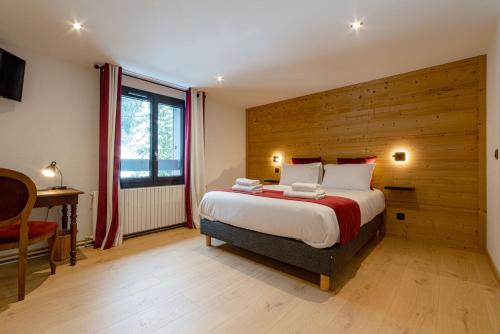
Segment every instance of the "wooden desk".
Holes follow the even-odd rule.
[[[62,230],[68,230],[68,205],[71,205],[70,223],[71,246],[70,257],[70,265],[76,265],[76,250],[77,228],[77,212],[78,196],[84,192],[71,188],[61,190],[43,189],[37,190],[37,199],[34,206],[36,208],[45,207],[62,206]]]

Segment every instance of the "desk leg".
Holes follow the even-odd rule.
[[[68,210],[67,205],[62,205],[62,230],[67,230],[68,226]]]
[[[77,228],[77,224],[76,220],[77,216],[77,205],[75,204],[71,204],[71,217],[70,215],[71,223],[70,227],[71,229],[71,246],[70,259],[70,263],[72,266],[76,264],[76,250]]]

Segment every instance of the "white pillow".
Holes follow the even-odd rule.
[[[330,188],[354,190],[364,190],[369,191],[373,172],[375,164],[345,164],[337,165],[334,164],[325,166],[325,173],[322,184],[322,188]]]
[[[291,185],[296,182],[313,183],[320,183],[322,175],[322,163],[312,163],[310,164],[283,164],[281,174],[280,181],[280,185]]]
[[[318,179],[317,183],[320,184],[322,183],[324,171],[323,164],[320,162],[316,163],[311,163],[318,166]]]
[[[317,183],[320,184],[322,183],[323,176],[324,172],[324,170],[322,162],[317,162],[313,163],[306,164],[308,165],[312,165],[317,166],[318,170],[318,178]],[[303,163],[302,165],[304,165]]]

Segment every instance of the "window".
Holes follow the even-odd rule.
[[[184,183],[183,167],[184,155],[184,114],[185,102],[181,100],[144,91],[128,87],[122,87],[121,114],[121,150],[120,183],[122,188],[141,187],[180,184]]]

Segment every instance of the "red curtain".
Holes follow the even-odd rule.
[[[186,221],[189,228],[193,228],[192,212],[191,201],[190,178],[190,141],[191,121],[192,97],[191,99],[192,90],[188,89],[186,96],[185,124],[185,128],[184,155],[184,166],[185,188],[185,201]]]
[[[94,246],[96,248],[108,249],[114,244],[119,226],[118,195],[119,170],[120,164],[121,124],[121,88],[122,68],[113,65],[105,64],[100,68],[100,110],[99,153],[99,174],[97,219]],[[110,133],[109,123],[115,121],[114,133]],[[111,98],[115,101],[110,101],[110,94],[111,90],[116,91]],[[108,213],[108,207],[112,209]],[[112,156],[107,156],[112,152]]]

